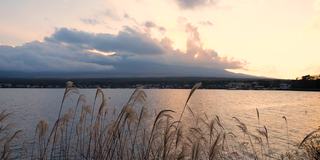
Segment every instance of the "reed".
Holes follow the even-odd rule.
[[[308,158],[316,160],[320,160],[320,128],[319,128],[315,130],[306,135],[306,136],[301,142],[299,145],[299,148],[302,148],[306,150],[308,157]]]
[[[107,105],[107,100],[102,89],[98,88],[95,95],[93,104],[88,104],[83,95],[79,95],[73,83],[68,81],[55,123],[50,125],[47,121],[41,120],[36,126],[31,151],[26,159],[37,159],[41,160],[52,159],[70,160],[77,159],[81,160],[142,159],[147,160],[160,159],[164,160],[179,159],[190,159],[194,160],[203,159],[215,160],[236,159],[301,159],[301,155],[296,154],[296,150],[287,150],[286,154],[277,153],[273,153],[268,129],[265,125],[260,122],[260,111],[256,109],[258,121],[258,125],[253,129],[249,127],[237,117],[233,117],[234,125],[240,130],[238,132],[225,125],[223,120],[217,115],[210,117],[206,114],[203,115],[193,112],[193,106],[188,104],[196,90],[201,87],[201,83],[196,84],[191,90],[186,100],[180,113],[173,110],[166,109],[158,112],[153,116],[153,114],[148,114],[146,103],[147,96],[141,87],[134,90],[127,102],[122,108],[113,108]],[[319,129],[308,134],[297,149],[305,153],[303,158],[319,160]],[[1,159],[9,159],[12,155],[9,145],[17,136],[22,131],[18,131],[0,140],[1,148]],[[70,94],[78,95],[78,99],[74,107],[63,113],[64,102]],[[1,126],[0,131],[0,135],[8,128],[1,123],[10,115],[5,112],[0,112],[0,118]],[[289,137],[287,121],[285,116],[287,140],[289,145]],[[192,122],[188,121],[183,118],[186,114],[190,115]]]
[[[287,149],[289,152],[290,148],[289,137],[289,133],[288,124],[287,117],[285,116],[281,117],[284,119],[286,128],[286,132],[287,142]]]
[[[3,160],[8,160],[21,155],[18,154],[20,153],[16,153],[14,147],[15,149],[14,142],[16,140],[18,140],[18,136],[20,135],[22,131],[20,130],[14,130],[14,128],[12,128],[10,122],[9,124],[8,119],[11,114],[4,110],[0,112],[0,159]]]

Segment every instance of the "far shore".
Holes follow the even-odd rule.
[[[202,86],[201,89],[216,89],[239,90],[254,90],[297,91],[320,91],[320,80],[298,80],[276,79],[248,79],[226,78],[195,77],[168,77],[146,78],[135,77],[131,78],[84,78],[72,79],[50,78],[28,78],[30,79],[22,78],[0,78],[0,88],[64,88],[67,81],[70,80],[76,83],[78,88],[90,88],[94,89],[98,87],[101,88],[135,88],[141,86],[146,89],[190,89],[194,84],[198,82],[202,82]]]

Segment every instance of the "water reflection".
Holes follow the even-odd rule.
[[[287,139],[286,134],[286,124],[282,116],[286,116],[288,120],[289,137],[293,142],[297,142],[303,138],[306,134],[319,126],[320,122],[319,116],[320,114],[320,94],[316,92],[269,91],[250,91],[228,90],[197,90],[191,99],[189,105],[193,112],[197,115],[202,116],[205,114],[209,117],[219,116],[224,124],[231,130],[237,131],[233,117],[237,117],[247,124],[250,130],[254,130],[258,125],[258,121],[255,108],[259,108],[260,118],[260,124],[264,125],[268,128],[271,139],[269,144],[276,145],[280,148],[285,148]],[[35,125],[39,120],[44,119],[53,122],[56,118],[64,90],[62,89],[0,89],[0,99],[1,109],[5,109],[15,114],[10,118],[14,122],[16,127],[24,129],[26,133],[33,133]],[[165,89],[161,90],[155,89],[146,90],[147,96],[146,105],[151,115],[163,109],[169,109],[177,111],[176,117],[178,117],[188,96],[189,90],[185,90]],[[108,97],[107,102],[109,107],[121,108],[127,101],[133,91],[132,89],[104,89],[105,96]],[[81,89],[80,93],[85,95],[88,103],[92,105],[95,93],[95,89]],[[74,106],[77,100],[77,95],[69,97],[65,105],[65,110]],[[187,111],[183,118],[183,122],[186,123],[193,121],[192,116]]]

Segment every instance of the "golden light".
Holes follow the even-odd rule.
[[[91,53],[98,54],[105,56],[112,56],[116,54],[116,52],[105,52],[94,49],[90,49],[92,50],[86,50]]]
[[[194,55],[195,60],[197,57],[198,59],[199,54],[198,53]]]

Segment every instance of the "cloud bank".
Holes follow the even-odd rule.
[[[180,8],[185,9],[191,9],[202,6],[207,6],[216,4],[217,0],[175,0],[180,7]]]
[[[54,74],[67,74],[86,77],[88,76],[99,77],[115,77],[142,76],[146,77],[157,76],[195,76],[218,77],[231,77],[236,75],[225,70],[232,69],[242,68],[244,64],[243,62],[228,58],[219,56],[217,52],[212,49],[207,49],[203,48],[199,33],[193,25],[187,24],[185,29],[188,36],[186,44],[187,51],[183,51],[173,48],[172,44],[172,40],[167,37],[160,39],[154,39],[148,33],[127,27],[125,27],[119,33],[115,34],[101,33],[97,34],[80,31],[75,29],[61,28],[56,30],[53,34],[48,37],[44,38],[43,42],[35,41],[19,46],[12,46],[0,45],[0,72],[5,77],[4,73],[31,74],[47,75]],[[156,27],[154,23],[149,22],[145,24],[148,27]]]

